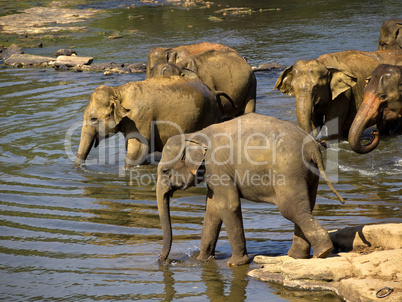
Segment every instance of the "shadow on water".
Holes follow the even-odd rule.
[[[155,195],[156,165],[140,167],[130,173],[122,170],[125,156],[124,140],[120,134],[101,142],[98,148],[91,151],[87,171],[74,169],[74,156],[78,148],[82,114],[92,91],[99,85],[113,86],[144,79],[144,74],[117,74],[58,72],[51,69],[26,69],[0,68],[0,278],[0,300],[75,301],[79,300],[208,301],[340,301],[335,295],[321,292],[295,291],[273,284],[268,284],[249,278],[245,273],[258,266],[254,264],[232,269],[226,266],[231,250],[224,227],[217,245],[217,259],[206,263],[197,263],[205,204],[206,185],[176,193],[171,203],[173,242],[170,265],[158,265],[157,260],[163,244]],[[79,55],[94,57],[96,61],[137,63],[146,60],[149,49],[156,46],[175,46],[203,41],[219,42],[234,48],[247,58],[251,65],[274,62],[289,66],[299,59],[312,59],[324,53],[351,49],[376,50],[381,23],[401,9],[400,1],[321,1],[218,1],[210,7],[188,7],[154,4],[145,6],[139,1],[76,1],[78,7],[104,9],[102,15],[82,23],[88,28],[84,32],[55,34],[51,37],[43,37],[44,48],[24,49],[28,53],[53,56],[57,49],[74,46]],[[335,157],[326,152],[327,164],[334,164],[335,187],[347,201],[342,206],[324,183],[320,184],[314,214],[327,230],[369,223],[401,222],[402,157],[395,150],[401,150],[402,136],[384,139],[375,151],[365,156],[353,154],[346,142],[332,143],[330,150],[335,152]],[[275,206],[252,203],[244,200],[242,206],[249,255],[285,255],[291,244],[293,225],[281,216]],[[295,99],[272,89],[281,70],[256,73],[258,84],[257,112],[295,122]],[[10,2],[0,9],[1,15],[45,2]],[[252,8],[252,14],[235,15],[216,13],[227,5]],[[18,37],[24,43],[31,43],[34,37]],[[113,33],[120,33],[121,39],[107,39]],[[121,6],[136,3],[135,9]]]

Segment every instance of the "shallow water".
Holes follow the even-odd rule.
[[[0,68],[0,276],[0,298],[7,301],[90,301],[94,300],[235,301],[339,301],[338,297],[327,293],[295,292],[273,284],[268,284],[249,278],[245,273],[258,266],[253,264],[237,268],[225,267],[231,251],[225,231],[221,232],[217,248],[217,260],[202,265],[195,260],[199,248],[206,190],[204,185],[175,194],[171,204],[174,238],[170,265],[160,266],[157,262],[162,243],[154,189],[156,165],[142,166],[129,174],[121,169],[125,156],[123,138],[119,135],[102,142],[99,147],[91,152],[87,171],[75,170],[73,160],[79,144],[80,122],[90,94],[99,84],[117,85],[144,79],[144,74],[106,76],[100,73],[57,72],[52,69],[22,69]],[[153,5],[129,9],[120,7],[121,1],[99,1],[79,6],[105,9],[105,13],[94,20],[84,22],[89,31],[46,42],[43,49],[25,49],[26,53],[53,55],[57,49],[74,46],[79,55],[94,57],[96,61],[133,62],[146,61],[148,50],[155,46],[174,46],[204,41],[220,42],[234,48],[247,57],[252,66],[274,61],[288,66],[299,59],[312,59],[324,53],[351,49],[376,50],[381,23],[402,9],[401,1],[358,1],[351,3],[347,1],[260,1],[230,1],[231,6],[250,6],[264,11],[242,16],[224,16],[213,13],[230,2],[218,1],[208,9]],[[374,152],[363,156],[353,153],[346,142],[335,143],[325,152],[326,164],[334,167],[330,172],[336,188],[347,201],[342,206],[324,182],[320,183],[314,215],[327,230],[369,223],[401,222],[402,159],[401,154],[402,136],[385,138]],[[281,216],[273,205],[256,204],[244,200],[242,204],[248,251],[250,255],[285,255],[291,244],[293,225]],[[256,72],[258,84],[257,112],[295,122],[295,99],[272,89],[279,71]],[[122,33],[123,39],[110,40],[105,37],[114,32]],[[224,17],[222,22],[209,21],[210,15]],[[129,4],[136,1],[122,1]]]

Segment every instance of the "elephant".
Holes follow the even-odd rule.
[[[157,172],[158,177],[156,191],[158,208],[163,234],[163,247],[158,261],[165,262],[169,254],[172,243],[172,228],[169,209],[170,199],[176,190],[185,190],[205,179],[207,187],[206,208],[201,236],[200,254],[197,259],[205,261],[214,257],[215,249],[222,223],[224,223],[232,250],[232,254],[227,263],[230,267],[249,263],[242,220],[240,197],[251,201],[275,204],[283,216],[295,224],[293,243],[287,254],[295,258],[309,258],[311,246],[315,257],[326,257],[334,248],[327,232],[311,214],[315,203],[320,174],[343,204],[343,199],[335,189],[325,173],[319,144],[308,134],[292,123],[256,113],[250,113],[221,123],[212,125],[194,133],[172,136],[167,142],[163,149]]]
[[[241,56],[234,52],[225,52],[214,50],[209,50],[198,54],[190,56],[180,62],[175,64],[169,63],[164,63],[156,64],[150,72],[150,77],[154,77],[160,75],[180,75],[191,78],[198,78],[213,90],[218,90],[227,93],[236,106],[233,106],[229,101],[222,100],[223,114],[224,117],[235,117],[246,113],[255,112],[256,102],[256,88],[257,84],[255,76],[249,64]]]
[[[328,138],[347,138],[348,132],[358,109],[362,103],[366,79],[378,65],[383,64],[402,65],[402,51],[392,50],[368,52],[353,50],[334,53],[326,54],[312,60],[299,60],[292,66],[286,68],[278,78],[274,87],[283,93],[296,97],[296,108],[297,122],[302,129],[316,137],[320,129],[325,123],[328,127]],[[338,122],[336,127],[329,121]]]
[[[378,50],[392,49],[396,49],[401,50],[402,48],[402,19],[390,19],[385,21],[382,25],[381,30],[379,41]]]
[[[205,51],[214,49],[215,50],[227,52],[233,52],[237,53],[234,49],[218,43],[204,42],[200,43],[181,46],[173,48],[157,47],[150,50],[148,54],[148,58],[146,70],[146,79],[150,78],[150,72],[154,66],[158,63],[167,63],[165,62],[174,63],[178,63],[187,57],[193,55],[201,53]]]
[[[398,128],[400,128],[402,120],[402,66],[398,66],[382,64],[375,69],[368,80],[368,83],[364,90],[364,98],[350,129],[348,139],[350,145],[353,150],[360,154],[369,153],[378,146],[380,133],[391,134],[398,132]],[[361,145],[361,136],[364,129],[375,124],[376,124],[378,129],[373,131],[374,138],[366,145]]]
[[[96,147],[101,139],[109,137],[118,132],[122,132],[125,138],[127,155],[126,156],[125,168],[130,169],[135,166],[144,163],[147,155],[156,151],[162,151],[163,146],[169,137],[184,132],[194,132],[214,123],[220,122],[222,117],[219,103],[220,93],[211,91],[205,84],[198,80],[175,76],[164,76],[136,82],[130,82],[120,86],[112,87],[102,85],[96,88],[92,94],[83,115],[83,123],[80,142],[76,162],[76,167],[83,165],[93,145]]]

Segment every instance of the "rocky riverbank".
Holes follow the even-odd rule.
[[[389,301],[402,301],[402,274],[401,270],[402,256],[402,224],[386,224],[382,225],[371,225],[352,227],[330,232],[336,253],[332,254],[327,259],[296,259],[286,256],[272,257],[256,256],[253,261],[262,265],[261,269],[250,270],[249,275],[260,280],[278,283],[291,288],[309,290],[331,290],[346,301]]]
[[[30,67],[53,67],[58,70],[63,71],[71,70],[74,71],[85,71],[102,72],[106,75],[116,73],[131,73],[146,72],[146,62],[128,63],[117,63],[111,62],[105,63],[94,62],[94,57],[79,57],[74,49],[61,49],[57,51],[54,57],[40,56],[39,55],[25,54],[23,50],[17,45],[14,44],[9,47],[1,50],[0,55],[0,63],[17,68]],[[266,63],[251,67],[255,71],[268,71],[285,67],[277,63]]]

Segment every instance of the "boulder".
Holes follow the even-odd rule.
[[[402,224],[386,224],[382,225],[372,225],[351,227],[329,233],[336,250],[345,250],[351,252],[342,252],[331,254],[327,259],[295,259],[288,256],[269,257],[265,256],[256,256],[253,262],[263,264],[261,268],[250,271],[249,275],[263,281],[274,282],[297,289],[312,290],[331,290],[347,301],[371,301],[378,300],[380,296],[386,296],[383,301],[402,301],[402,273],[400,269],[402,261]]]
[[[60,49],[56,52],[55,56],[58,57],[62,55],[65,56],[70,56],[74,55],[77,56],[77,54],[75,50],[73,49]]]
[[[5,60],[11,57],[12,55],[17,54],[24,54],[24,51],[19,47],[15,44],[13,44],[10,46],[4,51],[0,54],[1,58],[1,59]]]
[[[58,56],[56,60],[54,65],[57,67],[64,65],[68,67],[73,67],[79,65],[89,65],[93,62],[93,58],[91,57],[86,57],[70,56],[60,55],[62,56]]]

